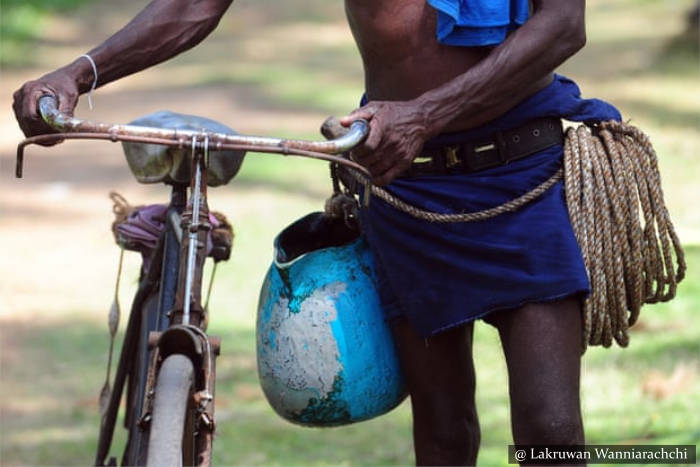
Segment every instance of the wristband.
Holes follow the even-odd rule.
[[[89,61],[91,65],[93,70],[94,78],[91,88],[88,94],[88,102],[90,110],[93,110],[93,105],[92,94],[96,87],[98,79],[98,74],[97,67],[93,59],[88,54],[84,54],[79,56],[79,58],[85,58]]]

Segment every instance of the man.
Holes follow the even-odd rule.
[[[389,207],[373,200],[362,220],[383,271],[383,298],[388,306],[393,299],[399,312],[391,319],[412,402],[416,463],[434,465],[475,465],[480,435],[474,399],[475,377],[472,356],[473,320],[482,317],[498,329],[508,367],[513,438],[516,444],[582,444],[584,440],[579,399],[581,324],[580,294],[588,291],[585,275],[566,217],[557,218],[551,243],[538,236],[542,225],[520,226],[518,217],[503,217],[491,241],[506,244],[511,231],[537,242],[547,254],[532,260],[522,251],[526,267],[500,262],[507,254],[479,240],[484,249],[461,251],[462,242],[472,241],[460,226],[441,227],[422,242],[423,227],[397,215]],[[492,132],[477,130],[511,114],[513,108],[553,87],[553,70],[585,44],[584,0],[533,0],[530,14],[508,26],[502,40],[451,43],[444,33],[446,6],[459,2],[415,0],[346,0],[347,17],[364,63],[367,103],[342,121],[360,117],[370,121],[370,133],[364,144],[350,155],[371,171],[375,183],[398,191],[421,202],[441,210],[476,193],[462,172],[455,174],[435,162],[436,172],[414,178],[406,177],[426,144],[446,134],[468,135],[456,145],[469,144],[472,129],[488,143],[509,128],[505,123]],[[15,94],[14,109],[21,128],[28,136],[50,131],[37,115],[36,102],[43,93],[57,96],[61,112],[72,113],[79,95],[90,90],[95,79],[91,59],[98,69],[98,87],[168,59],[196,45],[216,27],[232,0],[154,0],[119,32],[85,56],[20,88]],[[491,252],[486,265],[500,268],[505,279],[483,285],[495,291],[468,289],[477,276],[465,276],[463,264],[486,248]],[[555,277],[551,283],[566,285],[562,290],[536,289],[528,280],[550,270],[554,259],[573,270],[574,279]],[[525,288],[531,292],[474,308],[469,303],[478,296],[489,297]],[[557,141],[546,161],[547,171],[561,160],[561,141]],[[560,187],[545,203],[556,203],[556,212],[565,212]],[[492,177],[491,188],[508,189],[508,174]],[[465,226],[479,235],[492,229],[486,221]],[[519,2],[477,0],[461,4],[502,4],[502,9]],[[453,288],[444,293],[429,284],[436,277]],[[502,167],[463,172],[469,177],[498,172]],[[456,185],[458,194],[442,197],[442,187]],[[512,164],[542,165],[530,155]],[[522,284],[507,276],[510,271],[524,271]],[[411,249],[428,250],[411,261]],[[464,291],[451,298],[444,295],[454,289]],[[491,151],[491,144],[470,151]],[[462,154],[457,167],[469,165]],[[539,212],[548,211],[548,205],[539,203]],[[441,41],[437,36],[438,27],[443,28]],[[404,275],[399,264],[408,265]],[[424,301],[432,292],[436,299]],[[559,247],[570,250],[562,256]],[[457,212],[468,208],[454,205]],[[530,188],[543,180],[532,180]]]

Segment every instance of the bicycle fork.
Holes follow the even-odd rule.
[[[211,454],[213,435],[215,430],[214,409],[215,358],[220,354],[220,340],[215,337],[210,337],[198,328],[190,325],[175,325],[163,332],[151,332],[149,336],[149,348],[153,351],[146,384],[147,390],[142,409],[142,417],[139,423],[146,428],[150,422],[155,393],[156,379],[160,364],[167,357],[174,354],[186,355],[193,362],[195,369],[195,380],[192,398],[189,403],[188,414],[195,414],[187,421],[183,447],[183,465],[195,465],[201,467],[211,466]],[[186,442],[193,439],[193,444]]]

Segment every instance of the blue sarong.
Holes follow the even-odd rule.
[[[519,307],[528,303],[544,302],[589,292],[588,276],[569,219],[563,192],[563,183],[559,182],[535,200],[516,211],[478,222],[434,223],[419,220],[392,207],[374,196],[368,208],[361,209],[362,228],[378,263],[380,296],[388,319],[405,316],[419,335],[427,337],[452,327],[484,317],[492,311]],[[563,146],[556,146],[503,166],[472,173],[395,179],[387,188],[393,195],[424,210],[446,213],[474,212],[494,207],[524,194],[549,178],[562,166]],[[616,108],[600,99],[581,99],[579,87],[568,78],[557,75],[552,83],[497,119],[473,130],[440,136],[425,143],[429,147],[483,140],[496,132],[520,126],[529,120],[540,117],[561,117],[571,121],[595,122],[622,119]]]
[[[527,21],[529,14],[529,0],[427,0],[430,5],[437,10],[437,29],[436,33],[438,41],[446,45],[459,46],[481,46],[494,45],[503,42],[508,34]]]

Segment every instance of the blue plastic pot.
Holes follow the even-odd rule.
[[[363,238],[340,220],[329,219],[321,213],[313,213],[290,225],[275,239],[275,259],[267,274],[260,295],[257,320],[257,358],[259,378],[267,400],[279,415],[291,422],[303,425],[321,427],[342,425],[377,417],[396,407],[406,396],[398,360],[390,329],[384,319],[376,287],[376,277],[372,255]]]

